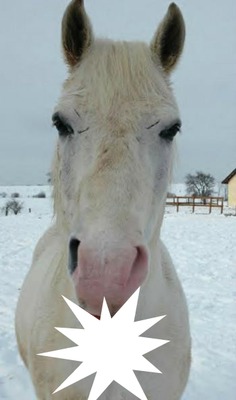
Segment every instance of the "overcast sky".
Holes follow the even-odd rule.
[[[49,169],[57,133],[51,127],[51,114],[58,97],[63,79],[66,77],[66,68],[63,63],[60,50],[60,27],[61,19],[68,0],[21,0],[7,1],[1,0],[0,25],[0,102],[0,185],[9,184],[33,184],[44,183]],[[172,78],[183,122],[183,133],[178,140],[179,158],[175,173],[175,182],[183,182],[186,173],[201,170],[212,173],[219,182],[236,167],[236,0],[177,0],[185,18],[187,31],[185,51],[180,64]],[[97,35],[114,39],[139,40],[150,41],[159,22],[164,15],[170,2],[165,0],[85,0],[86,7]]]

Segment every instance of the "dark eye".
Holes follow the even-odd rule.
[[[54,114],[52,118],[53,123],[53,127],[54,125],[58,131],[59,135],[63,137],[69,136],[73,134],[74,132],[70,125],[64,121],[63,120],[59,115],[57,112],[56,114]]]
[[[171,127],[160,132],[160,137],[168,141],[172,141],[176,134],[180,131],[181,125],[182,124],[178,122]]]

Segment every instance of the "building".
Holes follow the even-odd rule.
[[[227,191],[228,205],[231,207],[236,207],[236,167],[221,183],[227,185]]]

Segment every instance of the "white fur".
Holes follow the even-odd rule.
[[[74,68],[64,85],[61,97],[56,108],[69,122],[75,133],[71,139],[59,139],[54,158],[53,171],[55,222],[39,241],[35,251],[32,266],[23,285],[16,313],[16,330],[20,353],[31,375],[38,399],[43,400],[87,400],[91,382],[89,378],[53,395],[51,394],[68,376],[77,365],[68,361],[40,357],[35,354],[71,346],[71,342],[55,330],[54,326],[67,327],[77,327],[77,321],[62,300],[61,294],[77,303],[72,281],[67,270],[68,241],[71,234],[78,236],[81,240],[97,241],[102,252],[111,242],[120,245],[127,243],[146,245],[149,255],[149,271],[147,279],[141,288],[137,312],[137,320],[167,314],[166,318],[150,330],[149,336],[171,340],[169,344],[151,353],[148,357],[164,374],[137,373],[149,400],[179,400],[188,379],[190,360],[190,340],[188,314],[184,293],[167,250],[160,239],[160,233],[168,184],[170,179],[174,153],[174,143],[169,143],[159,137],[160,132],[180,117],[167,77],[159,64],[154,64],[150,48],[142,43],[117,43],[109,41],[95,41],[78,67]],[[132,400],[133,396],[114,382],[101,397],[102,400]],[[157,121],[161,121],[152,128],[146,129]],[[80,135],[75,132],[90,128]]]

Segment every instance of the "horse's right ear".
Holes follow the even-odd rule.
[[[68,6],[64,14],[62,22],[62,44],[65,60],[70,67],[74,67],[81,59],[83,54],[87,48],[91,45],[93,38],[92,30],[90,22],[85,10],[83,0],[72,0]]]
[[[175,3],[172,3],[169,7],[166,15],[160,25],[152,41],[151,46],[151,50],[153,54],[154,60],[157,56],[160,61],[164,71],[168,74],[173,70],[177,63],[181,55],[183,49],[185,38],[185,25],[183,17],[181,11]]]

